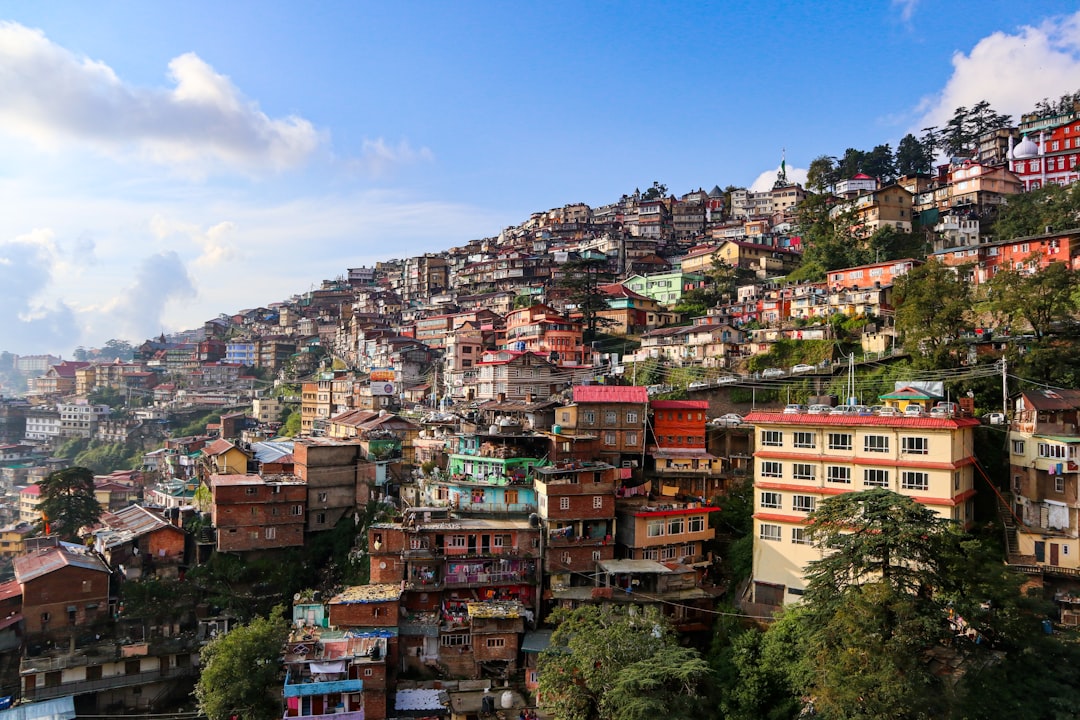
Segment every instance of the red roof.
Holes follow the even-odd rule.
[[[654,409],[663,410],[687,409],[704,410],[708,409],[708,401],[686,400],[656,400],[650,402],[650,406]]]
[[[648,402],[647,389],[643,386],[582,385],[573,387],[573,402],[578,403],[629,403],[644,404]]]
[[[952,429],[979,426],[981,421],[973,418],[938,418],[926,416],[913,417],[903,416],[867,416],[820,414],[785,414],[779,411],[755,411],[743,418],[746,424],[773,424],[847,426],[886,426],[923,429]]]

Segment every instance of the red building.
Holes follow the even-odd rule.
[[[709,499],[723,490],[723,461],[707,451],[706,430],[707,401],[679,400],[651,401],[654,444],[648,450],[654,461],[657,480],[656,492],[662,496],[673,497],[682,495]]]
[[[23,613],[27,633],[44,633],[68,636],[78,633],[80,628],[88,625],[97,619],[108,617],[109,580],[110,572],[103,560],[89,549],[65,545],[40,548],[13,560],[15,578],[22,590]]]
[[[1077,163],[1080,156],[1080,120],[1075,118],[1049,130],[1040,132],[1036,142],[1025,134],[1020,143],[1009,149],[1010,168],[1022,181],[1025,190],[1034,190],[1049,184],[1068,185],[1076,182],[1080,174]]]
[[[210,477],[212,496],[211,518],[217,532],[217,552],[243,552],[303,546],[307,489],[305,483],[294,476],[262,476],[255,474],[216,475]]]
[[[560,366],[577,366],[591,364],[592,358],[585,350],[582,338],[583,332],[582,323],[570,319],[548,305],[536,304],[530,307],[512,311],[505,316],[506,334],[506,349],[544,353],[551,361]]]
[[[1041,270],[1056,262],[1065,262],[1071,270],[1080,269],[1080,231],[1073,230],[1066,232],[1058,232],[981,244],[977,246],[950,249],[936,253],[934,257],[944,264],[953,267],[969,266],[967,277],[968,281],[977,284],[988,282],[1001,269],[1011,269],[1027,274]]]

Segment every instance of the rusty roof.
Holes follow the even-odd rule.
[[[644,405],[649,401],[645,386],[578,385],[573,387],[573,402],[578,403],[631,403]]]
[[[400,598],[402,591],[399,584],[370,584],[368,585],[352,586],[345,589],[329,600],[329,604],[351,604],[378,603],[396,601]]]
[[[41,549],[23,556],[16,557],[13,562],[16,580],[23,585],[29,581],[69,566],[108,573],[110,572],[104,562],[94,553],[87,549],[77,549],[66,546],[53,546]]]

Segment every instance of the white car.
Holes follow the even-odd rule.
[[[706,388],[709,384],[705,381],[693,381],[687,386],[689,390],[692,390]]]
[[[852,415],[856,414],[855,406],[849,405],[839,405],[834,407],[830,409],[830,414],[843,415]]]
[[[783,414],[801,414],[806,412],[806,407],[800,404],[789,404],[784,407]]]
[[[735,413],[728,413],[715,419],[714,422],[719,425],[732,426],[741,425],[743,422],[743,417]]]
[[[910,417],[919,417],[925,414],[924,408],[920,405],[911,402],[904,410],[904,415]]]
[[[807,409],[807,414],[829,414],[833,408],[831,406],[823,404],[811,404]]]
[[[793,374],[797,374],[809,372],[814,372],[817,368],[813,365],[802,363],[794,366],[791,371]]]
[[[761,378],[772,378],[781,377],[785,374],[783,370],[778,368],[765,368],[761,373]]]
[[[740,378],[738,376],[731,375],[727,376],[723,376],[716,379],[716,384],[726,384],[739,382]]]
[[[996,425],[1005,424],[1006,418],[1005,413],[995,412],[994,413],[990,413],[984,416],[985,420],[990,424]]]
[[[876,414],[880,416],[887,416],[889,417],[898,416],[901,414],[897,408],[890,406],[881,406],[876,409]]]

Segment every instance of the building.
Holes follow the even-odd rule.
[[[217,531],[217,552],[247,552],[302,546],[304,542],[305,514],[307,491],[305,484],[295,476],[263,476],[256,474],[234,474],[230,475],[211,475],[209,484],[212,494],[211,519]]]
[[[913,194],[902,186],[894,184],[880,189],[858,195],[853,198],[837,204],[830,211],[830,216],[835,219],[845,218],[849,213],[853,231],[857,234],[866,237],[883,227],[891,227],[901,232],[912,232],[913,223]]]
[[[509,312],[505,317],[506,333],[506,349],[539,353],[546,355],[555,364],[561,367],[587,365],[592,363],[591,351],[586,352],[583,343],[582,323],[568,318],[548,305],[535,304],[530,307]]]
[[[107,618],[109,611],[109,569],[99,556],[90,549],[65,543],[43,547],[14,559],[13,564],[16,580],[22,588],[25,629],[28,634],[55,637],[69,637],[99,618]]]
[[[572,431],[568,434],[597,435],[600,439],[600,449],[598,458],[617,466],[640,467],[645,454],[645,425],[648,408],[648,398],[645,386],[633,386],[579,385],[573,388],[573,403],[556,411],[556,423],[562,431]]]
[[[1010,169],[1022,180],[1025,191],[1037,189],[1048,184],[1069,185],[1077,181],[1080,171],[1077,166],[1080,155],[1080,117],[1074,113],[1059,120],[1054,127],[1042,130],[1038,133],[1038,142],[1033,141],[1026,133],[1018,144],[1014,146],[1011,137],[1009,153]]]
[[[705,499],[713,497],[723,490],[723,461],[708,451],[706,439],[708,400],[655,400],[650,402],[654,443],[649,448],[649,455],[654,459],[654,469],[658,482],[657,492],[661,497],[689,496]]]
[[[554,363],[549,361],[545,354],[527,351],[501,350],[484,353],[475,364],[476,374],[474,399],[479,400],[502,400],[531,402],[535,399],[545,399],[564,388],[569,376]]]
[[[684,293],[690,290],[702,287],[704,283],[704,275],[700,273],[690,273],[682,271],[671,271],[641,275],[633,275],[627,278],[622,284],[632,291],[653,299],[662,305],[673,307],[680,302]]]
[[[160,514],[138,505],[131,505],[115,512],[104,512],[101,517],[102,527],[94,532],[94,548],[106,561],[111,568],[126,580],[149,576],[165,578],[178,578],[180,566],[184,563],[186,534],[184,530],[169,523]]]
[[[807,515],[826,497],[880,486],[911,498],[966,529],[973,522],[974,470],[974,429],[980,423],[972,418],[793,414],[758,411],[744,418],[755,428],[755,460],[754,551],[752,585],[753,603],[771,607],[797,600],[806,588],[802,572],[808,562],[821,557],[821,551],[811,544],[806,533]]]

